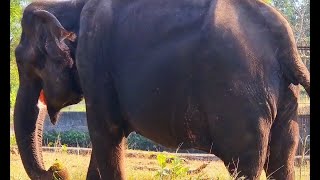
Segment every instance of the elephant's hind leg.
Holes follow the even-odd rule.
[[[124,135],[123,131],[121,127],[121,117],[118,110],[116,110],[117,105],[115,103],[114,94],[110,93],[110,89],[106,88],[104,92],[109,92],[100,95],[100,99],[101,98],[105,100],[98,101],[95,96],[89,93],[86,99],[87,113],[87,121],[90,137],[92,144],[92,153],[94,153],[95,159],[91,159],[91,168],[97,166],[99,170],[88,171],[88,173],[94,173],[92,174],[88,174],[88,180],[90,176],[94,176],[98,175],[97,172],[100,172],[101,179],[106,180],[120,180],[125,179],[124,166],[123,162],[125,145],[124,147]]]
[[[268,160],[265,166],[266,175],[274,179],[280,179],[293,180],[295,175],[294,170],[294,161],[299,141],[299,126],[297,120],[297,109],[298,105],[297,100],[296,89],[289,90],[285,96],[285,98],[282,102],[282,106],[278,110],[278,114],[271,130],[271,140],[269,146],[270,151],[269,153]]]
[[[225,142],[225,146],[218,156],[223,160],[232,177],[236,179],[243,177],[246,179],[254,180],[258,180],[261,175],[265,161],[267,152],[267,147],[269,136],[270,124],[267,120],[259,119],[257,124],[252,127],[251,131],[239,131],[235,133],[227,139],[233,139],[233,143]],[[231,133],[228,131],[229,135]]]
[[[86,104],[87,123],[92,144],[92,148],[100,175],[102,180],[116,180],[125,179],[123,163],[123,153],[124,147],[123,142],[124,138],[123,127],[123,121],[116,91],[110,69],[110,61],[109,50],[110,44],[112,21],[112,11],[111,0],[102,1],[90,0],[86,4],[82,11],[77,51],[77,66]],[[89,171],[89,175],[96,176],[97,170]],[[95,164],[91,164],[91,168]]]

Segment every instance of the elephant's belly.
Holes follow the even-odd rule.
[[[209,144],[210,138],[207,130],[208,126],[205,107],[202,105],[205,100],[202,96],[203,90],[202,84],[209,84],[202,81],[198,81],[196,76],[201,76],[192,69],[192,65],[188,60],[184,60],[185,64],[177,62],[171,61],[171,63],[163,62],[159,60],[145,67],[147,63],[129,70],[118,80],[118,92],[121,106],[126,116],[131,127],[136,131],[160,144],[174,148],[177,148],[181,142],[185,146],[192,145],[193,147],[199,144]]]
[[[138,76],[138,74],[126,78],[131,80],[124,83],[123,88],[119,92],[119,96],[122,108],[127,118],[129,125],[133,130],[154,141],[168,147],[177,148],[179,144],[183,143],[182,149],[190,147],[203,149],[206,148],[210,149],[212,142],[209,127],[214,125],[214,121],[210,121],[209,116],[213,116],[217,110],[216,105],[221,103],[215,100],[219,94],[211,90],[220,88],[211,88],[216,84],[207,82],[206,77],[202,80],[192,79],[198,75],[194,73],[192,78],[180,68],[173,68],[170,72],[170,67],[166,67],[166,73],[160,73],[164,71],[161,67],[158,72],[156,71],[148,72],[146,76]]]
[[[202,113],[199,108],[194,104],[190,104],[174,101],[174,99],[169,99],[168,97],[166,104],[164,100],[155,100],[155,99],[151,102],[140,107],[140,109],[133,113],[129,114],[129,123],[133,130],[142,135],[154,141],[167,147],[174,148],[178,148],[178,146],[182,144],[182,148],[198,148],[202,149],[210,145],[211,139],[209,132],[208,123],[205,116],[205,113]]]

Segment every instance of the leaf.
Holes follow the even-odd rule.
[[[62,171],[60,170],[64,169],[64,167],[60,161],[56,159],[54,163],[49,169],[53,171]]]
[[[65,144],[63,145],[62,146],[62,152],[67,152],[67,145]]]
[[[157,156],[157,160],[161,168],[162,168],[166,167],[166,163],[167,157],[163,154],[158,154]]]

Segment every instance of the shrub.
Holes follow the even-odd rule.
[[[177,179],[181,179],[182,177],[186,177],[189,170],[189,168],[184,165],[182,160],[178,157],[173,155],[169,155],[162,153],[157,155],[157,161],[159,166],[159,170],[157,172],[155,176],[156,178],[161,180],[166,179],[173,179],[171,180]]]
[[[127,145],[128,149],[140,150],[157,151],[162,151],[167,148],[158,144],[138,134],[133,132],[127,138]]]
[[[72,131],[58,132],[54,130],[50,130],[52,131],[45,132],[43,135],[43,145],[48,146],[52,146],[58,142],[59,142],[59,145],[67,144],[70,147],[87,147],[91,148],[91,144],[90,137],[88,132],[76,131]],[[176,149],[167,148],[150,140],[149,139],[134,132],[127,137],[127,148],[129,149],[138,150],[155,151],[159,151],[176,152]],[[192,153],[203,153],[202,151],[193,149],[188,149],[186,150],[179,150],[179,152]]]
[[[50,145],[50,143],[58,141],[61,143],[59,144],[65,144],[72,147],[78,147],[76,146],[83,147],[91,147],[91,144],[89,135],[87,132],[71,131],[61,132],[57,132],[53,130],[43,134],[43,144],[46,145]]]

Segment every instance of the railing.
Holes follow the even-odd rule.
[[[310,47],[308,46],[298,46],[298,50],[300,54],[300,56],[302,60],[309,70],[310,72]]]
[[[299,124],[300,136],[300,140],[297,154],[300,155],[304,154],[309,155],[309,151],[310,145],[309,147],[310,129],[310,99],[309,97],[303,89],[302,87],[301,90],[299,100],[299,106],[298,112],[299,116],[298,120]],[[300,54],[300,56],[303,62],[307,67],[310,72],[310,47],[308,46],[298,46],[298,50]]]

